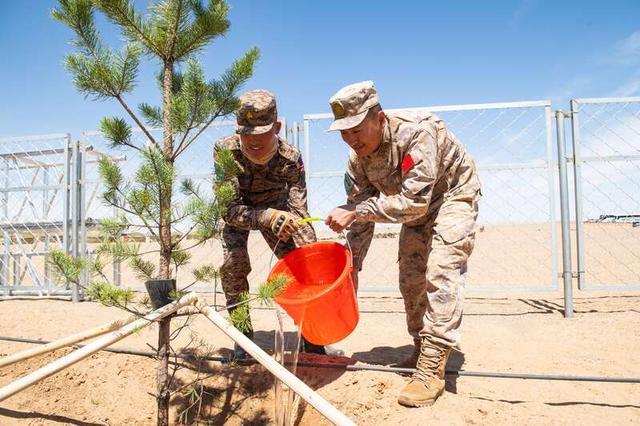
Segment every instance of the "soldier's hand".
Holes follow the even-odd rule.
[[[355,213],[356,204],[350,205],[344,205],[334,208],[325,219],[325,224],[329,226],[332,230],[338,233],[342,232],[346,228],[354,221],[356,217],[356,211]]]
[[[299,222],[300,218],[298,216],[286,211],[273,209],[269,209],[271,212],[269,223],[269,227],[276,236],[281,240],[287,242],[292,235],[296,233],[300,226]]]

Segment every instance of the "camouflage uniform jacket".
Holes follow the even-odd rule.
[[[388,115],[382,141],[377,151],[366,157],[359,157],[351,149],[345,177],[345,187],[349,203],[357,203],[356,220],[350,227],[348,238],[351,244],[357,269],[360,269],[373,235],[374,222],[402,223],[408,226],[434,221],[443,202],[452,199],[477,196],[480,186],[475,163],[458,140],[446,127],[440,118],[432,114],[404,112]],[[455,229],[441,230],[459,233],[462,237],[472,232],[476,219],[460,222]]]
[[[230,181],[236,193],[235,199],[228,206],[223,218],[226,224],[246,230],[257,230],[263,228],[259,223],[267,208],[271,208],[289,211],[301,217],[308,217],[307,206],[307,194],[304,168],[300,152],[294,147],[278,138],[278,151],[268,163],[263,165],[254,164],[242,154],[240,146],[240,137],[236,135],[231,135],[216,142],[214,149],[214,163],[218,150],[226,148],[232,152],[240,171],[237,176],[216,176],[216,181]]]

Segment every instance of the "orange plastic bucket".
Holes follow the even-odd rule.
[[[309,341],[318,345],[326,345],[340,341],[349,335],[355,328],[359,319],[357,302],[351,274],[353,265],[350,252],[342,245],[335,242],[322,241],[303,246],[289,253],[277,262],[270,273],[269,277],[279,274],[286,274],[291,280],[287,287],[275,300],[292,318],[296,324],[302,323],[302,334]]]

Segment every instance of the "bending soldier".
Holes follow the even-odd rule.
[[[216,182],[229,181],[235,190],[235,198],[228,206],[224,217],[223,242],[224,261],[221,270],[221,281],[228,305],[237,304],[241,293],[249,291],[248,276],[251,270],[247,244],[250,230],[258,230],[279,259],[298,246],[316,241],[315,233],[311,225],[299,225],[298,220],[309,217],[307,210],[307,192],[303,162],[299,151],[278,137],[281,126],[277,119],[276,99],[269,91],[255,90],[241,95],[237,118],[236,134],[217,141],[214,150],[214,162],[222,148],[231,151],[240,171],[236,176],[220,176],[217,168]],[[324,348],[304,341],[302,349],[308,352],[325,354]],[[234,345],[234,358],[245,359],[248,355],[240,346]],[[253,339],[253,331],[251,327],[246,336]]]
[[[356,288],[358,274],[372,239],[375,222],[402,224],[399,242],[399,286],[404,300],[408,332],[414,339],[415,354],[402,365],[416,368],[416,372],[399,396],[398,403],[409,406],[431,405],[443,392],[445,366],[451,350],[459,345],[464,285],[468,259],[474,246],[480,186],[475,163],[463,146],[436,115],[428,113],[421,114],[411,113],[386,114],[382,111],[373,82],[367,81],[345,86],[329,100],[335,119],[328,130],[340,131],[343,139],[351,148],[345,178],[347,204],[334,208],[325,221],[334,231],[340,232],[350,225],[347,237],[353,250]]]

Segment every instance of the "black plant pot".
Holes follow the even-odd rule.
[[[157,279],[155,280],[150,280],[145,282],[145,286],[150,298],[151,303],[154,310],[166,305],[173,301],[170,297],[171,293],[176,290],[176,279]]]

